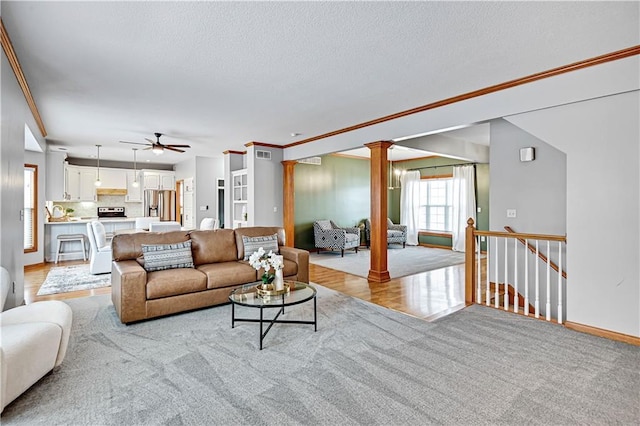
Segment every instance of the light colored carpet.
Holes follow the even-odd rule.
[[[38,291],[37,295],[46,295],[98,288],[111,286],[111,273],[94,275],[89,272],[89,264],[78,265],[61,267],[52,267],[45,280]]]
[[[339,425],[510,424],[636,424],[639,417],[640,353],[639,348],[571,331],[555,325],[476,305],[431,323],[400,314],[318,286],[318,332],[308,325],[275,325],[265,339],[265,350],[258,351],[258,324],[244,323],[231,330],[229,305],[124,326],[119,322],[107,295],[68,300],[75,316],[67,356],[62,365],[7,407],[2,415],[2,425],[286,425],[290,424]],[[310,319],[314,305],[307,303],[289,309],[285,317]],[[257,310],[244,307],[239,314]]]
[[[388,270],[392,279],[464,263],[465,259],[464,253],[456,252],[451,250],[432,248],[420,246],[407,246],[403,248],[399,245],[390,245],[388,249]],[[310,253],[310,263],[337,270],[366,278],[370,268],[370,249],[360,249],[357,254],[352,250],[345,251],[343,258],[339,251],[314,253]]]

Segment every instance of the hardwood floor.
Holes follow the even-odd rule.
[[[364,278],[339,271],[310,264],[310,280],[323,286],[372,303],[430,321],[458,310],[464,308],[464,264],[449,267],[405,277],[397,278],[385,283],[370,283]],[[110,287],[43,296],[36,296],[37,292],[52,267],[75,265],[89,262],[77,261],[65,261],[55,265],[54,263],[25,267],[25,304],[43,300],[62,300],[111,293]]]

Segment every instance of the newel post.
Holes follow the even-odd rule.
[[[467,222],[465,245],[465,301],[467,305],[475,303],[475,293],[476,295],[475,287],[477,283],[475,282],[476,276],[476,264],[475,260],[476,242],[474,234],[475,228],[473,219],[469,218]]]

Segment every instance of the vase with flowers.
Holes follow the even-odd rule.
[[[264,249],[261,246],[257,251],[250,255],[249,260],[250,265],[258,271],[262,270],[263,272],[261,279],[263,285],[272,284],[274,290],[279,291],[284,289],[284,285],[282,271],[284,264],[283,256],[272,252],[266,253]],[[270,272],[273,268],[273,273]]]

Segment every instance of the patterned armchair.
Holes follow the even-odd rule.
[[[340,228],[332,220],[319,220],[314,223],[314,234],[315,246],[319,254],[321,249],[340,250],[343,257],[345,249],[355,248],[356,254],[360,243],[360,228],[356,227],[348,228]]]
[[[389,219],[387,219],[387,244],[397,243],[402,244],[403,248],[406,246],[407,234],[407,225],[396,225]],[[369,219],[365,219],[365,236],[367,248],[371,247],[370,246],[371,223],[370,223]]]

